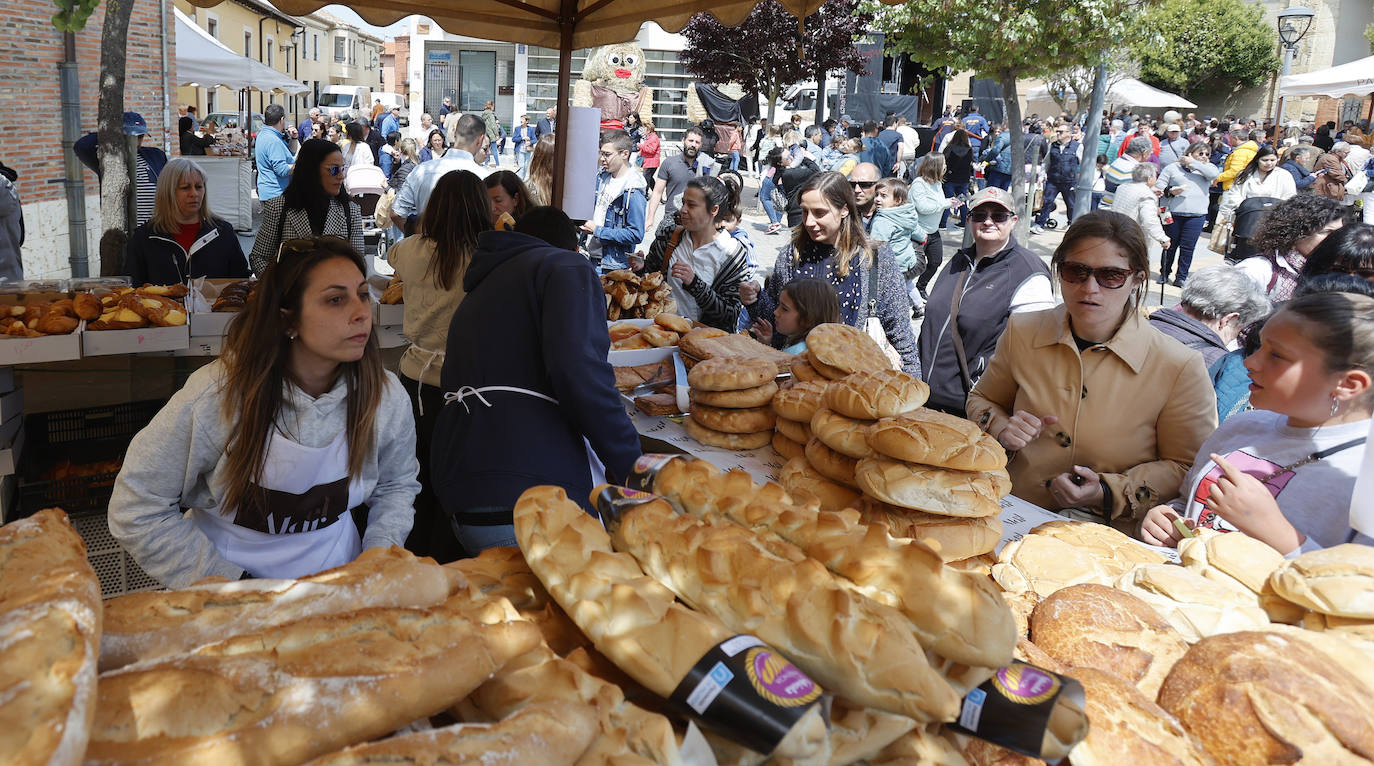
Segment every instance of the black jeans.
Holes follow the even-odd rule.
[[[431,556],[441,563],[446,563],[462,557],[462,552],[446,514],[433,490],[429,468],[432,437],[439,413],[444,404],[443,392],[440,388],[421,384],[401,374],[400,379],[410,397],[416,428],[416,450],[420,468],[418,478],[422,488],[414,501],[414,525],[404,547],[418,556]],[[417,405],[423,401],[423,416]]]
[[[943,255],[943,246],[939,230],[928,234],[924,249],[926,264],[924,269],[917,282],[917,287],[921,292],[925,293],[931,280],[937,275],[942,265]]]

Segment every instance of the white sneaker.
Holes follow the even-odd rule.
[[[1036,224],[1030,228],[1030,234],[1040,234],[1044,233],[1045,229],[1040,225]]]

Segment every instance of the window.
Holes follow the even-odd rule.
[[[274,53],[275,41],[269,37],[265,39],[265,59],[264,63],[269,67],[274,66]]]
[[[319,37],[318,33],[312,34],[313,40],[313,61],[319,61]]]
[[[218,29],[218,19],[208,18],[206,21],[206,30],[210,37],[217,39],[218,35],[217,33]]]
[[[253,58],[252,47],[252,32],[245,30],[243,34],[243,41],[244,45],[243,50],[243,55],[249,58]]]
[[[206,115],[216,111],[217,92],[218,88],[208,88],[207,92]]]
[[[334,59],[336,63],[342,63],[346,62],[345,51],[346,40],[342,37],[338,35],[335,39],[335,48]]]
[[[356,40],[349,40],[348,51],[348,64],[357,66],[357,50],[358,46]]]

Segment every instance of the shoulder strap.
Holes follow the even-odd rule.
[[[669,269],[669,265],[673,254],[681,240],[685,230],[683,226],[677,226],[671,234],[660,264],[659,271],[666,274]]]
[[[968,273],[967,269],[961,272],[954,286],[949,324],[950,331],[966,397],[973,387],[966,354],[958,324],[958,318],[962,297],[963,289]]]

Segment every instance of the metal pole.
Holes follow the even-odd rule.
[[[1101,127],[1101,115],[1104,105],[1107,86],[1107,68],[1105,60],[1097,65],[1089,109],[1085,122],[1082,148],[1087,149],[1091,144],[1092,150],[1084,151],[1080,165],[1075,194],[1075,212],[1080,216],[1091,211],[1092,190],[1096,175],[1097,146]]]
[[[576,8],[576,0],[563,0],[559,21],[560,25],[560,50],[556,110],[554,173],[552,195],[549,204],[562,209],[563,203],[566,165],[569,137],[571,57]]]
[[[64,161],[64,177],[62,181],[68,209],[69,261],[72,277],[88,277],[88,267],[86,207],[83,177],[83,167],[76,158],[72,147],[78,138],[80,130],[80,104],[74,33],[68,32],[63,34],[64,42],[64,59],[58,64],[60,83],[62,118],[62,154]]]
[[[1277,111],[1275,122],[1276,131],[1282,128],[1283,120],[1283,116],[1284,98],[1282,94],[1282,78],[1291,74],[1292,59],[1295,46],[1284,44],[1284,50],[1282,70],[1276,91]]]

